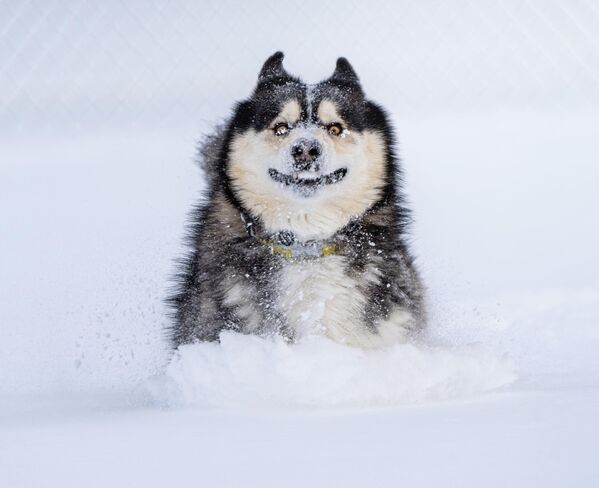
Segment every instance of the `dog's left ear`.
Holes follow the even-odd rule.
[[[336,67],[330,79],[336,79],[357,84],[359,84],[359,79],[355,71],[349,62],[345,57],[338,58],[336,63]]]

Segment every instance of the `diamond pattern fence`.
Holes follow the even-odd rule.
[[[369,1],[305,1],[293,3],[167,0],[124,1],[6,0],[0,1],[0,130],[5,132],[149,124],[163,126],[189,122],[213,121],[226,114],[233,100],[249,94],[262,61],[278,48],[286,51],[286,67],[312,82],[329,75],[337,56],[347,56],[360,74],[369,95],[408,113],[436,110],[484,110],[515,106],[551,108],[599,106],[599,3],[594,0],[478,0]]]

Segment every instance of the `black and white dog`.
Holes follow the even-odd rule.
[[[409,217],[402,201],[399,164],[394,154],[393,131],[382,108],[366,99],[356,74],[346,58],[339,58],[332,77],[312,86],[287,73],[282,65],[283,53],[277,52],[265,62],[252,97],[237,104],[231,119],[203,144],[200,160],[209,180],[206,201],[195,210],[189,240],[191,251],[183,263],[176,290],[169,300],[174,316],[172,335],[175,346],[191,342],[218,340],[221,331],[227,329],[250,334],[279,334],[291,340],[319,333],[341,343],[362,347],[382,347],[404,340],[424,325],[423,289],[404,237]]]

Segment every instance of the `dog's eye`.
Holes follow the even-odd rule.
[[[279,122],[274,125],[273,130],[274,134],[277,136],[281,136],[285,135],[290,131],[290,127],[287,123],[283,122]]]
[[[328,133],[333,136],[339,136],[343,131],[343,127],[338,123],[332,123],[327,126]]]

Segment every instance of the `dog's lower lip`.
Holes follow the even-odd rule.
[[[303,178],[289,174],[282,173],[271,167],[268,171],[270,176],[273,180],[287,185],[304,186],[313,186],[333,184],[342,180],[347,175],[347,168],[340,168],[328,174],[310,178]]]

